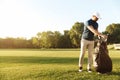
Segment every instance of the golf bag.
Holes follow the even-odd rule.
[[[95,47],[95,51],[94,56],[95,54],[94,59],[95,62],[94,63],[95,70],[100,73],[107,73],[112,71],[112,61],[110,57],[109,58],[109,53],[107,47],[107,41],[106,43],[107,39],[104,39],[100,37],[98,41],[97,39],[97,46]]]

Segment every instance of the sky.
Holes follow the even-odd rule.
[[[70,30],[76,21],[77,22],[84,22],[88,20],[92,17],[92,13],[97,11],[98,12],[100,13],[102,19],[98,20],[99,26],[99,30],[100,32],[105,31],[107,25],[114,23],[120,23],[120,0],[0,0],[0,38],[13,37],[15,38],[18,37],[30,38],[36,36],[36,35],[38,32],[49,31],[60,31],[62,34],[64,30]]]

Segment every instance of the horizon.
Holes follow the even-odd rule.
[[[58,31],[62,34],[64,30],[70,30],[76,21],[77,22],[84,22],[91,18],[91,16],[94,11],[98,11],[100,14],[102,18],[98,21],[99,25],[99,31],[101,32],[105,31],[105,29],[109,24],[116,23],[120,23],[120,17],[118,17],[120,12],[120,4],[119,6],[120,1],[118,0],[109,0],[103,1],[105,0],[98,1],[94,0],[90,1],[84,0],[85,1],[79,0],[70,0],[72,1],[66,0],[51,0],[53,1],[47,0],[1,0],[0,3],[0,28],[1,26],[0,33],[0,38],[12,37],[14,38],[19,37],[30,38],[36,36],[36,35],[38,32],[49,31]]]

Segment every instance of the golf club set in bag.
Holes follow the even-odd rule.
[[[107,39],[105,39],[101,37],[99,37],[97,41],[97,46],[95,47],[94,60],[94,65],[95,71],[102,74],[111,72],[112,70],[112,61],[109,55],[109,53],[107,47]]]

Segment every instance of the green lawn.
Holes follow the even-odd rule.
[[[4,49],[0,50],[0,80],[120,80],[120,51],[114,50],[110,50],[109,52],[113,62],[113,71],[109,74],[98,74],[95,72],[89,73],[86,71],[87,59],[87,55],[86,53],[84,64],[83,72],[81,73],[78,72],[78,67],[79,51],[80,53],[79,49],[68,49],[44,50],[35,49],[30,50],[22,49],[15,49],[11,50],[7,49]]]

